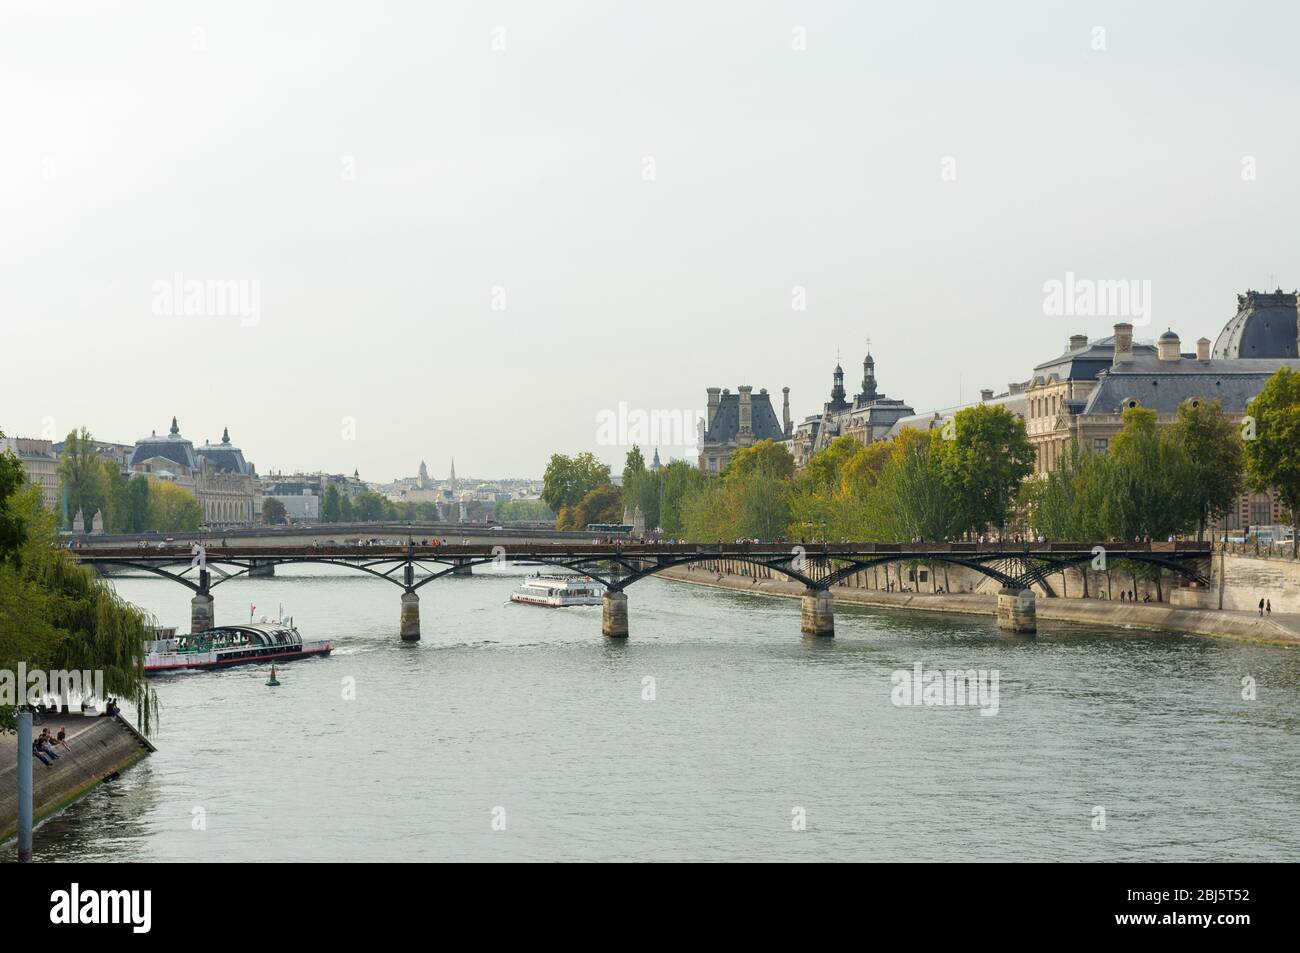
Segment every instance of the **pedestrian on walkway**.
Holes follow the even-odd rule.
[[[1263,617],[1264,613],[1265,603],[1265,599],[1261,598],[1258,605],[1259,612],[1259,616]]]

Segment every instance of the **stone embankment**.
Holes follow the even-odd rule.
[[[33,815],[36,823],[62,809],[100,784],[153,752],[153,746],[123,719],[107,716],[51,715],[33,729],[37,735],[47,726],[56,736],[61,726],[66,731],[68,748],[56,747],[59,758],[48,767],[33,758]],[[0,843],[13,837],[17,827],[17,764],[16,735],[0,733]]]
[[[1037,600],[1037,620],[1061,621],[1103,626],[1112,630],[1131,629],[1165,631],[1201,636],[1300,647],[1300,616],[1276,613],[1261,619],[1255,612],[1188,608],[1154,603],[1142,604],[1091,598],[1041,598]],[[836,586],[831,589],[835,605],[857,605],[925,612],[997,615],[997,595],[978,592],[932,594]],[[721,572],[712,566],[675,567],[658,573],[661,578],[705,586],[777,597],[800,598],[807,592],[802,584],[783,578],[759,578],[735,572]]]

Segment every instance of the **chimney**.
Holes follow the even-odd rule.
[[[1113,365],[1130,362],[1133,358],[1132,341],[1133,326],[1129,323],[1119,323],[1114,326],[1114,352]]]
[[[1068,349],[1070,351],[1077,351],[1086,348],[1088,341],[1087,335],[1080,334],[1070,335]]]
[[[792,436],[792,423],[791,419],[789,398],[790,388],[787,386],[783,388],[783,429],[784,435],[788,438]]]
[[[716,387],[707,388],[708,399],[707,406],[707,425],[710,430],[714,425],[714,420],[720,405],[720,397],[721,389]]]
[[[1197,348],[1196,352],[1198,361],[1204,362],[1208,362],[1210,358],[1210,351],[1211,343],[1208,338],[1202,337],[1197,342]]]
[[[738,438],[747,435],[752,435],[752,414],[751,399],[752,385],[741,385],[737,388],[739,399]]]
[[[981,389],[980,392],[981,398],[981,402],[986,402],[992,399],[994,395],[994,391],[991,389]]]
[[[1159,337],[1157,344],[1158,357],[1160,361],[1165,362],[1178,361],[1181,357],[1180,348],[1181,346],[1179,336],[1170,329]]]

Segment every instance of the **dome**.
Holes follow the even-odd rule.
[[[1238,296],[1238,311],[1226,324],[1213,345],[1212,356],[1216,358],[1297,358],[1297,337],[1299,331],[1297,317],[1297,292],[1285,293],[1279,289],[1273,293],[1250,291]]]

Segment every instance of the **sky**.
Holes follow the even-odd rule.
[[[99,439],[130,443],[177,420],[195,443],[229,434],[260,470],[354,471],[375,482],[413,474],[423,459],[437,479],[455,458],[458,476],[540,476],[551,454],[591,451],[619,469],[635,429],[607,423],[656,411],[663,422],[701,412],[709,386],[763,388],[789,387],[795,419],[820,412],[838,354],[852,395],[869,338],[881,390],[925,412],[1025,379],[1075,332],[1098,338],[1129,316],[1049,314],[1046,284],[1067,279],[1137,282],[1150,293],[1136,336],[1215,337],[1246,289],[1300,285],[1298,7],[1282,3],[1128,3],[576,2],[0,2],[0,428],[11,436],[55,436],[84,425]],[[682,438],[676,422],[647,435],[651,444]]]

